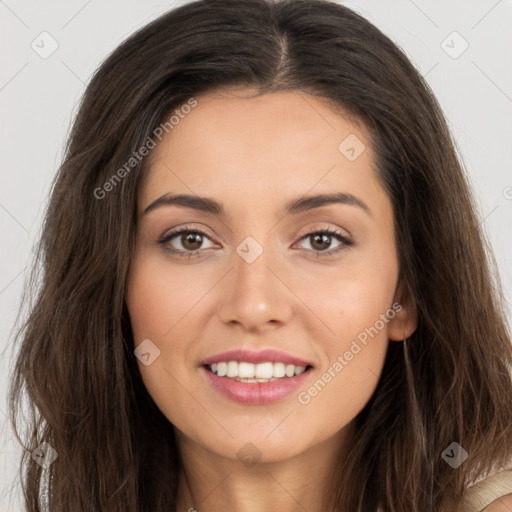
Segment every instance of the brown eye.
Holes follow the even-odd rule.
[[[160,239],[158,243],[162,245],[164,249],[174,255],[191,258],[192,257],[201,256],[202,251],[212,247],[204,247],[205,240],[211,240],[205,233],[197,229],[183,228],[183,229],[172,232]]]
[[[330,256],[347,249],[355,243],[344,234],[333,229],[324,229],[308,233],[301,238],[301,240],[308,240],[311,249],[303,249],[309,252],[317,253],[317,257]],[[340,243],[335,249],[327,250],[331,245],[334,238]]]
[[[327,249],[330,245],[332,236],[331,238],[329,235],[323,234],[316,234],[310,235],[310,242],[312,247],[321,250]]]
[[[199,233],[185,232],[181,234],[180,241],[182,245],[185,249],[192,250],[198,250],[203,242],[202,237]]]

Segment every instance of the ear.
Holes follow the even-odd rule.
[[[411,336],[417,327],[417,311],[409,289],[404,279],[400,279],[396,289],[393,304],[397,305],[394,307],[395,315],[390,321],[388,325],[388,338],[393,341],[402,341]]]

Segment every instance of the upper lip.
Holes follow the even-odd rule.
[[[302,359],[284,352],[272,349],[267,349],[259,351],[251,351],[240,349],[217,354],[206,359],[201,362],[201,365],[209,365],[214,363],[234,361],[241,362],[249,362],[255,364],[267,362],[281,362],[287,364],[292,364],[296,366],[301,366],[305,367],[309,366],[313,366],[311,363]]]

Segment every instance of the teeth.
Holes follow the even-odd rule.
[[[217,363],[217,375],[220,376],[226,376],[227,372],[227,363],[225,362],[221,362]],[[215,372],[213,368],[213,365],[211,365],[211,369],[214,374]]]
[[[227,374],[226,376],[231,378],[236,377],[238,377],[238,362],[235,361],[231,361],[227,363]]]
[[[266,363],[261,363],[256,365],[255,370],[255,376],[258,378],[269,379],[273,377],[273,363],[269,362],[264,362]],[[240,363],[240,367],[243,364],[245,363]]]
[[[277,362],[273,364],[273,376],[279,378],[284,377],[285,375],[285,364],[280,362]],[[291,365],[289,366],[294,366],[292,365]]]
[[[295,375],[299,375],[305,371],[305,367],[296,367],[295,370]]]
[[[296,366],[292,364],[286,364],[282,362],[267,362],[256,364],[245,362],[229,361],[227,362],[221,362],[208,365],[210,370],[215,374],[219,376],[224,376],[247,382],[267,382],[274,379],[294,376],[299,375],[305,371],[305,366]]]
[[[238,365],[238,372],[237,376],[241,378],[247,378],[252,379],[255,377],[255,365],[251,363],[244,362],[240,362]],[[260,375],[256,375],[258,377],[263,377]]]

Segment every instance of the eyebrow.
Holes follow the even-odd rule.
[[[155,200],[144,209],[143,216],[158,208],[171,205],[188,208],[200,211],[220,217],[226,217],[226,211],[221,203],[211,198],[185,194],[171,194],[167,193]],[[284,208],[284,216],[298,213],[331,204],[343,204],[359,207],[371,216],[371,210],[361,199],[349,193],[333,193],[331,194],[323,194],[311,196],[304,196],[293,200],[287,203]]]

